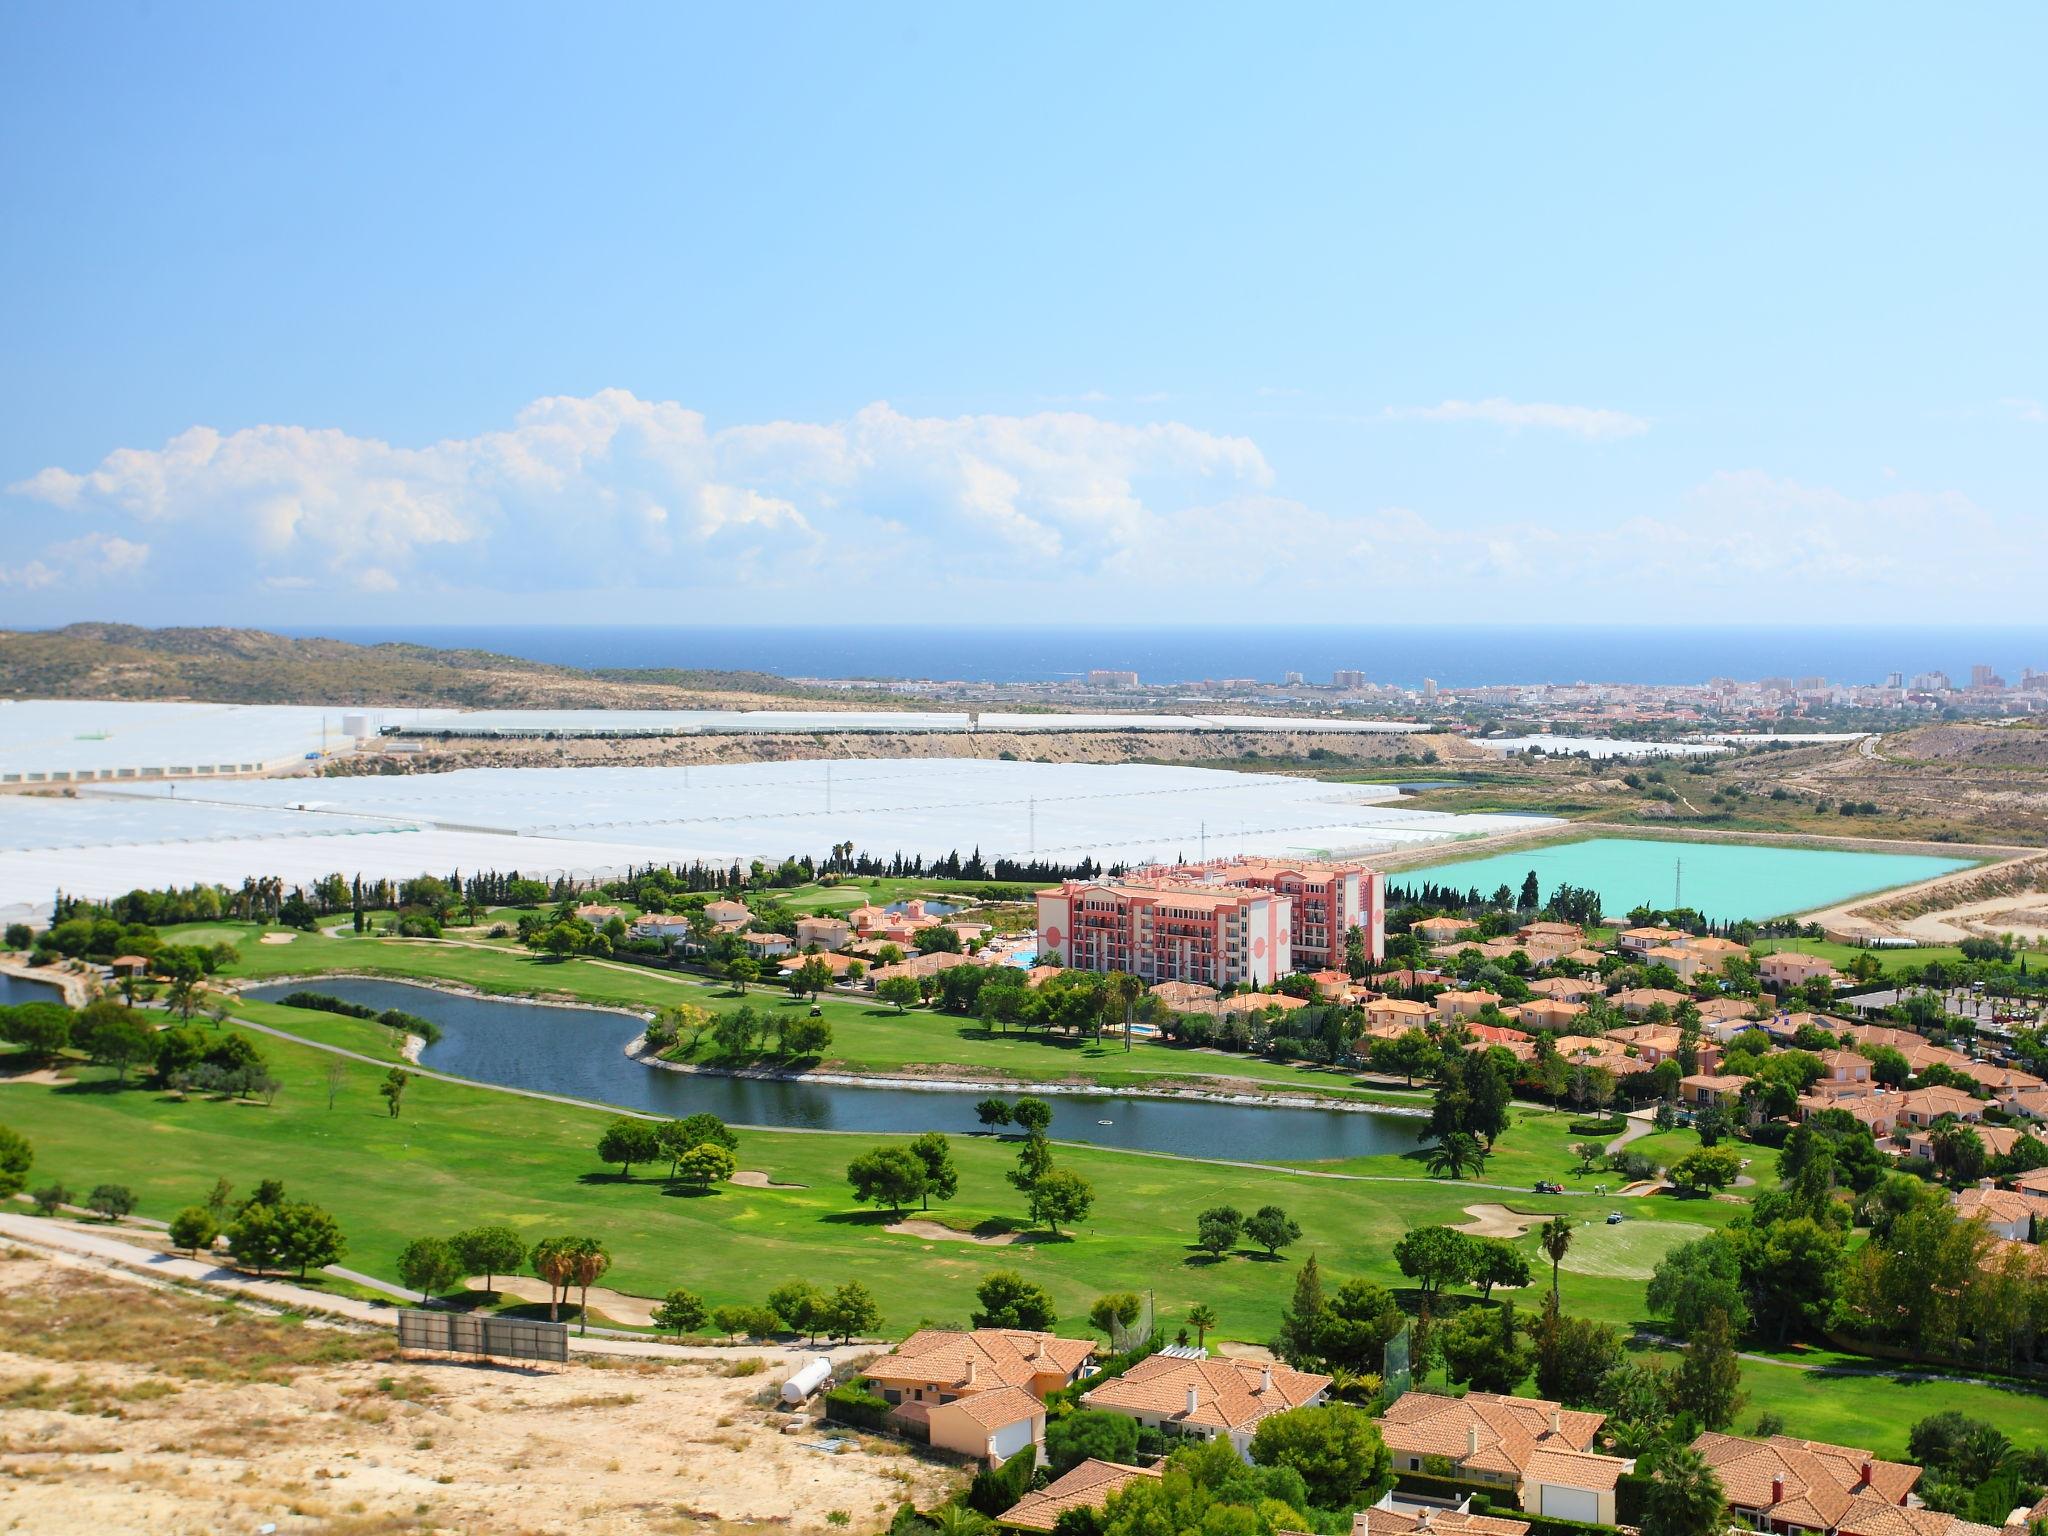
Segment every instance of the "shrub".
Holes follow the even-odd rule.
[[[886,1428],[892,1406],[884,1399],[867,1389],[865,1382],[852,1382],[834,1388],[825,1395],[826,1417],[833,1421],[871,1430]]]

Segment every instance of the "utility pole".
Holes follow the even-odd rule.
[[[1028,797],[1028,857],[1035,861],[1035,796]]]

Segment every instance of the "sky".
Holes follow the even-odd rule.
[[[0,624],[930,621],[2018,622],[2038,618],[2048,524],[2047,10],[2037,5],[1418,6],[22,4],[0,7]]]

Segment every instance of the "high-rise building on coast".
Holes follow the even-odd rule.
[[[1360,669],[1336,669],[1332,675],[1332,687],[1339,689],[1358,689],[1366,686],[1366,674]]]

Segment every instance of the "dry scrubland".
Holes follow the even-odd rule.
[[[959,1476],[886,1441],[857,1440],[841,1455],[817,1449],[822,1433],[781,1434],[785,1416],[762,1404],[780,1378],[771,1370],[738,1376],[725,1364],[615,1361],[522,1371],[399,1356],[388,1335],[280,1320],[0,1246],[0,1529],[63,1536],[76,1532],[216,1533],[275,1523],[280,1533],[477,1532],[712,1533],[767,1526],[792,1533],[833,1530],[832,1511],[845,1511],[852,1529],[875,1529],[903,1499],[933,1503]]]

